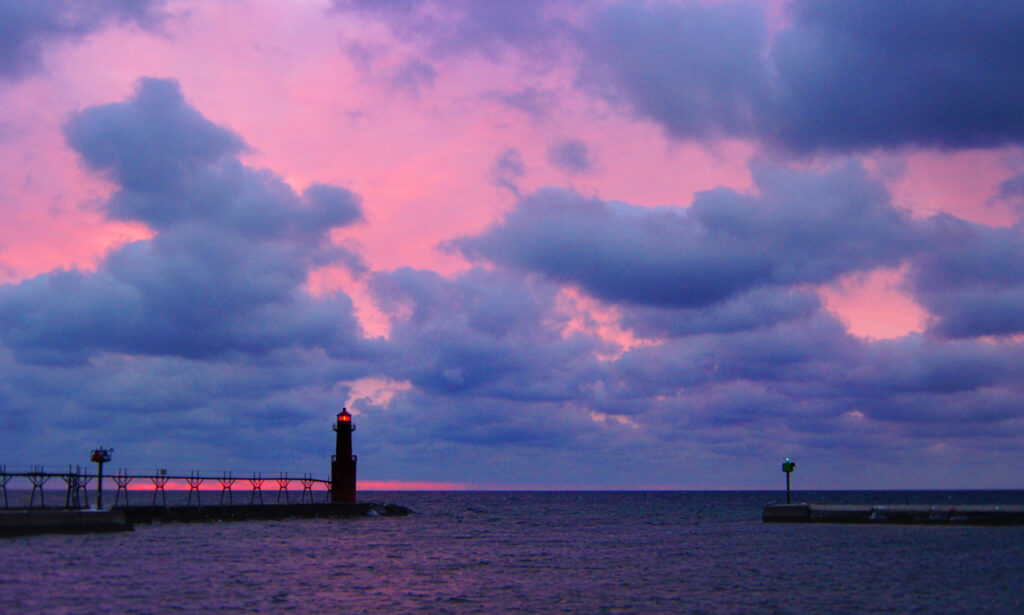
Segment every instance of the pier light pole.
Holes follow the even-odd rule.
[[[103,469],[103,464],[111,460],[111,456],[113,449],[106,449],[101,447],[92,451],[91,456],[91,461],[96,462],[98,466],[97,495],[97,510],[102,510],[102,491]]]
[[[791,504],[790,478],[790,475],[794,469],[796,464],[787,457],[785,461],[783,462],[782,467],[783,472],[786,474],[786,488],[787,504]]]

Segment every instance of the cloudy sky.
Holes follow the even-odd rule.
[[[826,1],[324,0],[0,1],[0,459],[9,469],[82,463],[97,444],[115,447],[113,465],[133,470],[329,473],[333,416],[345,405],[354,413],[362,485],[492,488],[776,488],[786,455],[798,461],[794,485],[821,488],[1024,487],[1024,5],[1016,1]]]

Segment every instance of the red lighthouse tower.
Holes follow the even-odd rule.
[[[352,454],[352,433],[355,429],[351,414],[344,409],[337,415],[337,419],[334,429],[336,433],[336,454],[332,456],[331,481],[331,502],[356,503],[356,467],[357,457]]]

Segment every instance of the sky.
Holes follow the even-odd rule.
[[[776,489],[784,484],[781,460],[795,459],[794,488],[1024,488],[1024,4],[1009,0],[927,2],[523,0],[512,2],[381,0],[0,1],[0,461],[10,469],[86,464],[92,447],[114,447],[112,466],[133,470],[328,474],[334,416],[345,406],[353,413],[361,488],[570,489]]]

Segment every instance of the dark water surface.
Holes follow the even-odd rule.
[[[0,540],[0,613],[193,613],[206,611],[340,613],[1024,613],[1024,528],[810,525],[762,524],[761,506],[778,500],[778,494],[756,492],[426,492],[422,493],[363,493],[362,500],[399,502],[418,511],[411,517],[138,526],[135,532],[108,535],[42,536]],[[1023,492],[800,493],[800,501],[903,503],[1024,503]]]

